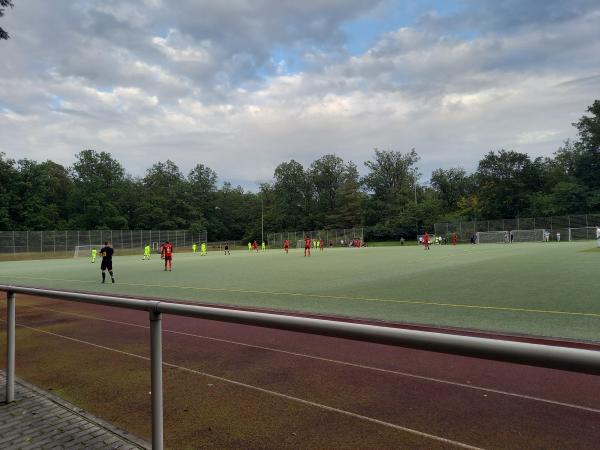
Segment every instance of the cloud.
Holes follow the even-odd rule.
[[[137,176],[157,160],[173,159],[186,171],[200,161],[215,169],[223,179],[236,179],[253,189],[257,180],[269,180],[277,163],[292,158],[307,163],[331,151],[360,164],[371,156],[374,147],[407,151],[414,146],[422,157],[421,173],[458,164],[473,169],[481,156],[491,149],[512,148],[536,155],[552,154],[564,139],[576,135],[571,126],[600,91],[600,6],[595,2],[529,2],[455,1],[448,10],[431,10],[378,36],[364,52],[350,54],[346,47],[349,40],[347,23],[400,6],[391,1],[336,0],[278,1],[172,1],[150,0],[130,2],[100,0],[44,2],[40,0],[20,3],[2,20],[13,39],[1,43],[0,100],[0,150],[12,157],[50,158],[67,165],[73,162],[73,154],[86,147],[109,151]]]

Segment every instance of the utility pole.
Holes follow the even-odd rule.
[[[417,183],[416,178],[415,176],[414,185],[414,191],[415,211],[415,215],[417,215],[417,213],[416,208],[418,204],[417,201]],[[419,233],[418,224],[418,217],[415,217],[415,226],[417,238],[418,240],[418,231]]]
[[[261,191],[261,245],[264,241],[264,211],[263,198],[263,194]]]

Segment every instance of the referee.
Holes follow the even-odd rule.
[[[112,257],[114,253],[114,249],[111,246],[108,241],[105,241],[104,246],[100,251],[100,253],[102,256],[101,268],[102,274],[102,283],[105,283],[106,273],[107,269],[111,277],[112,283],[115,283],[115,279],[113,274],[112,265]]]

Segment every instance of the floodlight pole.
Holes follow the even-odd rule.
[[[264,241],[264,211],[263,198],[263,194],[261,191],[261,243],[265,242]]]

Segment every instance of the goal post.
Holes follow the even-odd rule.
[[[478,244],[497,243],[506,244],[504,243],[509,243],[509,231],[490,231],[488,232],[476,232],[476,241]]]
[[[531,229],[529,230],[511,230],[509,236],[510,242],[516,243],[523,242],[544,242],[544,237],[548,231],[544,229]]]
[[[102,243],[97,245],[79,245],[75,246],[73,258],[84,257],[91,257],[91,253],[92,249],[96,249],[97,251],[101,251],[99,250],[103,247]]]

